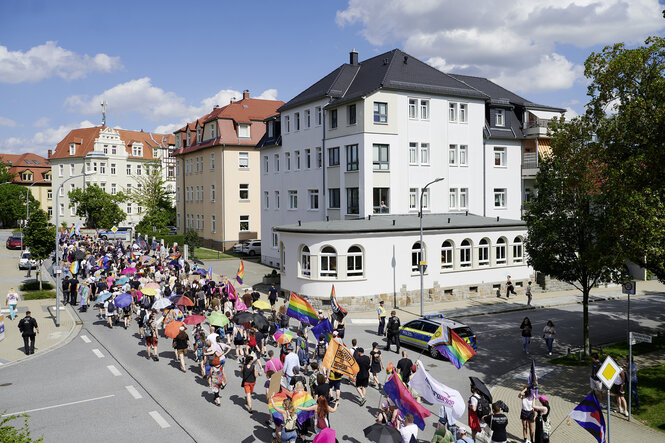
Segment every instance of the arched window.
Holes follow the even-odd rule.
[[[363,254],[362,249],[358,246],[354,245],[349,248],[347,254],[347,276],[352,277],[357,277],[363,275]]]
[[[495,248],[496,252],[496,263],[497,265],[506,264],[506,240],[504,237],[500,237],[497,241],[497,244]]]
[[[523,254],[523,241],[522,237],[518,236],[519,237],[515,237],[513,244],[513,263],[522,263],[524,259]]]
[[[442,243],[441,252],[441,270],[448,270],[453,269],[454,265],[453,257],[454,251],[453,245],[451,241],[447,240]]]
[[[461,242],[460,247],[460,267],[465,268],[472,266],[472,246],[470,240],[466,239]]]
[[[419,264],[423,259],[421,252],[421,246],[419,241],[413,244],[411,253],[412,261],[412,272],[416,273],[420,272]],[[423,244],[423,253],[426,252]]]
[[[321,277],[329,277],[333,278],[337,277],[337,254],[335,249],[331,246],[327,246],[322,249],[320,259],[321,266],[320,267],[320,273]]]
[[[478,266],[489,266],[490,262],[490,254],[489,243],[488,239],[484,238],[480,240],[478,250]]]
[[[301,276],[309,278],[311,274],[310,257],[310,250],[306,245],[302,245],[300,255],[300,266]]]

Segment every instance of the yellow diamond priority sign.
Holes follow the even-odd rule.
[[[118,230],[117,226],[113,226],[111,229],[112,232],[115,233],[118,231]]]
[[[607,356],[596,375],[599,376],[598,377],[608,390],[612,387],[612,386],[616,377],[620,375],[621,367],[609,356]]]

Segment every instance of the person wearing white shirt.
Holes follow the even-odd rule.
[[[300,369],[300,365],[298,356],[294,351],[293,345],[291,343],[289,346],[289,353],[285,356],[284,361],[284,365],[283,372],[285,376],[286,387],[290,387],[290,383],[293,376],[294,376],[293,369],[296,368]]]
[[[418,427],[414,422],[414,418],[412,414],[408,413],[405,416],[405,423],[400,429],[400,433],[402,437],[402,443],[411,443],[412,439],[416,439],[414,440],[417,441]]]

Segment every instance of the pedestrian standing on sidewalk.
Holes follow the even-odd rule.
[[[552,356],[552,350],[554,338],[556,334],[555,327],[552,321],[549,319],[546,325],[543,330],[543,337],[546,343],[548,351],[548,355]]]
[[[534,439],[534,429],[535,415],[532,394],[530,388],[525,385],[518,395],[521,400],[521,408],[520,419],[522,423],[523,433],[523,437],[526,443],[531,443]]]
[[[523,349],[526,354],[529,354],[530,348],[530,344],[532,333],[532,325],[529,318],[525,317],[520,326],[521,333],[522,339],[522,343]]]
[[[379,322],[378,330],[377,334],[380,336],[384,335],[385,324],[386,320],[386,310],[384,307],[384,301],[380,301],[377,310]]]
[[[19,321],[18,327],[22,335],[24,342],[24,350],[26,355],[34,354],[35,342],[36,336],[39,332],[37,321],[31,317],[31,311],[27,311],[25,317]]]
[[[530,280],[527,285],[526,291],[525,294],[527,297],[527,306],[531,306],[532,296],[532,283]]]
[[[626,371],[622,368],[620,368],[620,373],[615,379],[613,384],[611,390],[615,397],[617,404],[618,412],[623,415],[628,416],[627,406],[625,396],[625,392],[624,388],[626,381]]]
[[[6,306],[8,306],[10,310],[10,319],[13,320],[16,316],[17,309],[17,305],[19,300],[19,296],[16,292],[14,288],[10,288],[9,292],[7,293],[6,300]]]
[[[394,340],[396,347],[396,353],[399,354],[400,346],[399,340],[398,335],[399,337],[400,320],[396,315],[396,311],[391,311],[391,316],[388,321],[386,334],[387,336],[387,341],[385,350],[390,351],[391,344]]]

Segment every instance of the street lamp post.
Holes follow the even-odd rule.
[[[60,190],[67,181],[77,178],[96,174],[96,171],[86,171],[84,173],[72,176],[66,179],[61,183],[56,191],[56,200],[55,204],[56,208],[55,224],[56,230],[55,242],[56,272],[56,327],[60,327],[60,293],[61,287],[60,280],[62,271],[60,269],[60,259],[58,251],[59,243],[59,238],[57,234],[59,222],[59,198]]]
[[[428,187],[433,184],[441,181],[445,179],[442,177],[440,177],[428,183],[421,189],[419,210],[420,224],[420,243],[419,241],[420,249],[419,265],[420,275],[420,313],[421,317],[424,316],[424,272],[425,260],[423,260],[424,256],[423,233],[423,197]]]

